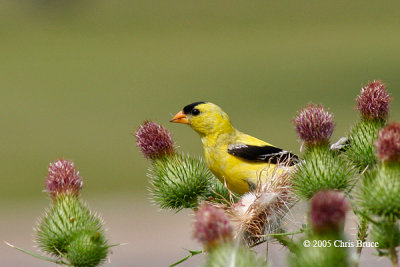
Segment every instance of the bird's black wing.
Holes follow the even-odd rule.
[[[295,165],[298,161],[298,157],[295,155],[289,152],[273,146],[257,146],[242,144],[232,144],[228,146],[228,153],[235,156],[246,160],[260,162],[268,162],[274,164],[283,163],[281,164],[286,164],[290,166]]]

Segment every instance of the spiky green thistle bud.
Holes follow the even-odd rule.
[[[374,169],[368,171],[363,174],[363,183],[358,193],[357,198],[361,207],[370,214],[378,216],[382,216],[393,219],[400,218],[400,163],[400,123],[391,123],[380,131],[378,140],[374,142],[380,162]]]
[[[363,176],[363,181],[360,192],[356,198],[362,208],[364,213],[368,215],[368,219],[372,222],[371,236],[373,241],[377,243],[379,255],[386,255],[391,259],[393,267],[398,265],[398,258],[396,249],[400,244],[400,231],[398,223],[400,216],[400,123],[396,122],[390,124],[379,131],[378,138],[374,143],[379,161],[376,167],[365,172]]]
[[[62,258],[69,262],[73,266],[96,266],[102,263],[107,256],[109,248],[104,233],[102,220],[99,216],[91,212],[87,205],[82,202],[78,197],[76,188],[81,188],[82,181],[74,167],[73,163],[68,161],[58,161],[50,165],[49,172],[47,179],[47,190],[52,197],[53,201],[52,205],[41,219],[36,228],[38,246],[44,251],[54,256]]]
[[[348,136],[349,144],[347,148],[346,146],[345,154],[361,172],[363,170],[367,167],[371,167],[375,165],[377,161],[376,162],[375,151],[373,145],[374,140],[376,140],[379,130],[385,125],[385,121],[381,120],[361,120],[354,125],[350,131]]]
[[[373,146],[373,143],[377,138],[379,130],[385,125],[389,112],[389,107],[391,99],[384,85],[379,81],[375,81],[362,88],[360,94],[357,98],[357,107],[360,112],[361,120],[353,126],[348,135],[349,145],[346,149],[345,155],[361,170],[365,169],[366,167],[375,165],[376,163],[375,150]]]
[[[161,208],[179,210],[185,208],[196,208],[201,200],[210,193],[210,180],[215,179],[207,167],[202,160],[181,154],[175,154],[170,156],[159,158],[154,160],[149,172],[150,182],[150,188],[149,188],[153,201],[161,207]]]
[[[396,223],[390,220],[382,219],[381,220],[374,224],[372,226],[370,233],[371,239],[372,241],[377,243],[377,248],[382,249],[388,249],[399,246],[400,244],[400,231],[398,223]]]
[[[298,164],[292,180],[295,192],[300,196],[307,199],[311,198],[316,192],[327,189],[348,190],[351,188],[355,181],[355,170],[347,161],[336,152],[329,149],[329,146],[315,146],[308,149],[303,157],[303,161]]]
[[[400,165],[381,165],[376,169],[364,173],[363,178],[363,184],[360,191],[362,191],[358,194],[358,198],[360,201],[360,205],[364,210],[370,214],[392,218],[400,218]]]
[[[250,266],[255,267],[263,267],[267,266],[267,263],[255,253],[249,249],[238,244],[226,243],[221,245],[210,251],[208,258],[204,266],[207,267],[224,267],[229,266],[242,267],[246,267]]]

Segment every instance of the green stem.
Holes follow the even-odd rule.
[[[188,250],[190,253],[191,254],[178,261],[170,265],[169,267],[173,267],[176,266],[185,261],[191,257],[201,253],[204,252],[200,250],[198,251]]]
[[[360,242],[365,242],[366,238],[366,234],[368,227],[368,223],[366,219],[364,218],[362,218],[360,223],[360,227],[358,235],[358,240],[362,241]],[[361,253],[363,248],[363,246],[361,246],[357,247],[357,251],[356,249],[359,258],[361,257]]]
[[[294,232],[282,233],[278,233],[268,234],[260,236],[261,237],[267,237],[272,236],[270,237],[283,236],[294,235],[299,234],[304,232],[306,230],[303,228],[299,230]]]
[[[392,264],[393,267],[399,267],[399,265],[397,253],[396,249],[393,245],[392,248],[390,250],[390,257]]]
[[[39,259],[55,263],[57,264],[66,265],[70,266],[70,264],[62,260],[59,260],[43,256],[29,251],[15,246],[7,242],[4,243],[11,247],[16,249],[27,254]]]
[[[388,232],[388,234],[391,238],[391,242],[389,250],[389,256],[393,267],[399,267],[398,257],[396,249],[396,245],[394,241],[395,230],[394,229],[396,221],[397,220],[392,219],[390,223],[390,232]]]
[[[258,242],[257,242],[253,244],[250,246],[248,247],[252,248],[264,243],[268,241],[267,240],[263,240]]]
[[[280,243],[285,246],[286,246],[290,243],[291,246],[293,244],[292,240],[288,239],[289,238],[284,239],[285,236],[294,235],[299,234],[304,232],[306,230],[303,228],[299,230],[294,232],[282,233],[277,233],[262,235],[257,236],[260,237],[275,237],[278,241]],[[250,246],[250,248],[252,248],[264,243],[268,241],[266,240],[262,240]],[[286,242],[284,241],[285,239],[286,241]],[[291,250],[290,247],[289,249]]]
[[[294,251],[295,244],[292,239],[291,239],[286,236],[278,235],[279,236],[275,236],[275,239],[282,245],[286,247],[293,253]]]

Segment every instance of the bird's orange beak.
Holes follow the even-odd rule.
[[[179,112],[169,121],[175,123],[189,124],[189,120],[188,122],[186,115],[182,112],[184,111],[181,111]]]

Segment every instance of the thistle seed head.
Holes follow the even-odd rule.
[[[241,236],[249,245],[256,243],[261,240],[265,239],[264,234],[274,232],[280,228],[282,218],[288,213],[290,208],[296,203],[297,199],[291,187],[291,173],[275,166],[267,166],[264,173],[268,177],[260,177],[259,182],[255,190],[249,192],[242,196],[238,203],[232,203],[229,209],[229,214],[235,227],[236,237]]]

